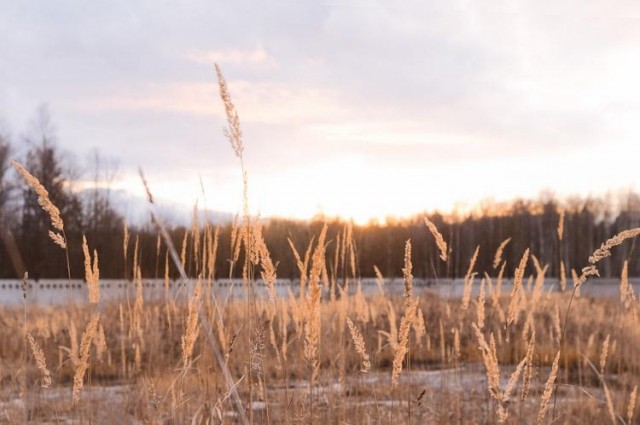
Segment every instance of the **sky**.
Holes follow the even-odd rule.
[[[156,197],[191,206],[198,200],[212,210],[236,212],[242,207],[241,167],[222,131],[226,123],[213,65],[217,63],[223,71],[243,129],[251,211],[260,215],[308,218],[319,213],[361,220],[407,215],[437,209],[468,208],[483,199],[535,198],[543,190],[560,196],[598,194],[607,191],[640,187],[639,158],[640,148],[640,3],[596,1],[299,1],[192,0],[181,2],[125,0],[99,3],[55,0],[46,2],[1,2],[0,12],[0,129],[14,141],[17,156],[27,148],[24,139],[40,106],[45,104],[54,125],[58,146],[82,165],[95,151],[118,166],[113,188],[143,194],[137,170],[142,168]],[[91,180],[91,165],[85,165],[84,179]]]

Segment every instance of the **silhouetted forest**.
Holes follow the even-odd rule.
[[[504,239],[511,237],[502,257],[507,261],[507,275],[511,275],[524,250],[528,247],[542,264],[549,264],[548,276],[559,276],[560,260],[564,260],[568,277],[572,268],[578,271],[585,265],[590,254],[604,241],[620,231],[640,225],[640,194],[629,191],[615,196],[560,199],[545,193],[535,200],[514,200],[508,203],[485,202],[470,213],[433,214],[429,216],[449,244],[451,251],[448,263],[441,261],[433,238],[424,223],[424,215],[402,220],[389,219],[383,224],[353,225],[353,252],[358,276],[374,276],[374,264],[386,277],[401,276],[405,241],[411,239],[413,247],[413,272],[416,277],[463,277],[475,248],[480,246],[476,270],[495,273],[492,264],[496,249]],[[38,204],[36,195],[15,172],[8,161],[16,158],[45,186],[53,203],[60,209],[68,242],[72,278],[83,278],[82,234],[86,235],[90,246],[99,252],[100,274],[102,278],[130,278],[136,238],[139,244],[137,255],[143,278],[163,277],[166,249],[152,224],[130,228],[126,258],[123,245],[125,221],[110,202],[108,190],[104,190],[104,183],[114,177],[96,154],[92,174],[96,184],[90,196],[79,197],[72,183],[78,177],[64,160],[51,136],[47,113],[39,116],[38,131],[20,141],[27,151],[17,158],[8,136],[0,136],[0,278],[20,278],[26,269],[32,278],[62,278],[67,276],[65,253],[48,238],[49,218]],[[298,271],[288,237],[302,256],[312,236],[317,235],[326,219],[316,218],[309,221],[278,219],[264,220],[263,233],[279,276],[283,278],[296,278]],[[602,276],[618,276],[624,259],[629,259],[629,274],[640,276],[640,265],[635,254],[635,240],[613,250],[613,256],[600,267]],[[185,256],[192,259],[195,246],[206,235],[210,243],[214,230],[208,223],[201,223],[195,239],[192,227],[171,228],[170,232],[179,251],[188,232]],[[232,252],[231,241],[232,223],[220,225],[216,262],[216,277],[228,277]],[[348,226],[346,222],[328,218],[329,225],[327,255],[328,264],[334,264],[333,253]],[[561,210],[565,210],[564,237],[561,242],[556,231]],[[187,261],[187,272],[196,274],[191,259]],[[169,274],[174,278],[177,273],[171,265]],[[242,272],[238,268],[233,274],[237,276]]]

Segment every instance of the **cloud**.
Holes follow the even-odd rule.
[[[127,85],[118,87],[106,93],[101,93],[67,102],[67,104],[79,108],[88,108],[97,111],[113,111],[130,112],[143,111],[168,112],[199,116],[222,116],[224,112],[218,107],[219,97],[217,93],[217,86],[212,83],[179,83],[163,84],[148,83],[140,85]]]
[[[341,113],[345,108],[341,106],[339,93],[312,87],[297,86],[275,82],[254,82],[243,80],[229,80],[228,85],[232,98],[238,109],[243,123],[265,123],[269,124],[286,123],[297,125],[307,122],[320,122],[339,119]],[[115,88],[106,93],[97,94],[72,101],[66,101],[65,104],[79,108],[87,108],[99,111],[109,110],[114,111],[152,111],[224,118],[224,111],[219,95],[218,83],[213,81],[208,83],[186,82],[164,84],[148,83],[133,86],[126,85]]]
[[[258,46],[251,50],[233,49],[227,49],[215,51],[195,51],[187,53],[185,56],[188,60],[201,64],[205,64],[210,66],[214,63],[225,64],[248,65],[259,65],[271,67],[276,66],[276,62],[262,46]]]
[[[9,127],[19,128],[41,101],[49,103],[59,131],[61,144],[74,151],[98,147],[107,155],[123,157],[122,167],[143,165],[150,174],[196,181],[199,172],[218,183],[233,174],[234,158],[221,131],[225,123],[212,66],[215,61],[221,64],[240,115],[247,146],[246,159],[251,171],[272,182],[288,181],[297,177],[279,174],[285,168],[316,170],[301,177],[340,170],[340,157],[359,158],[352,167],[364,173],[385,173],[419,180],[422,169],[439,169],[434,175],[469,171],[472,164],[491,164],[493,175],[577,160],[596,167],[605,150],[637,154],[637,116],[640,111],[640,49],[639,4],[627,1],[612,7],[607,2],[535,1],[437,3],[429,1],[268,2],[259,5],[252,1],[215,2],[192,0],[184,7],[168,7],[142,1],[114,1],[98,10],[73,0],[58,0],[36,9],[13,1],[0,5],[0,37],[11,42],[0,44],[2,114]],[[608,184],[627,184],[634,176],[610,169]],[[455,190],[456,195],[468,197],[472,191]],[[315,167],[318,163],[339,164],[333,167]],[[466,184],[481,185],[480,178]]]

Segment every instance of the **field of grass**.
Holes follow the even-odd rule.
[[[20,423],[27,419],[35,423],[111,423],[113,417],[124,423],[192,423],[239,423],[240,418],[207,333],[212,333],[250,423],[498,423],[500,408],[508,415],[505,423],[537,423],[543,391],[561,341],[562,328],[570,293],[536,293],[535,287],[521,291],[515,321],[505,327],[511,296],[496,293],[497,280],[484,301],[479,296],[463,311],[463,300],[445,300],[425,295],[408,305],[406,299],[386,297],[384,285],[376,296],[365,297],[358,291],[352,296],[330,296],[331,276],[327,287],[319,280],[321,298],[314,307],[311,292],[274,302],[262,299],[216,303],[205,289],[193,303],[155,302],[114,303],[94,306],[35,307],[17,308],[4,308],[1,317],[1,422]],[[567,323],[565,347],[559,362],[556,414],[558,423],[576,423],[597,417],[597,423],[634,423],[628,412],[640,368],[636,306],[611,299],[599,300],[582,297],[574,299]],[[41,349],[52,384],[44,389],[44,376],[24,335],[27,331]],[[84,360],[88,364],[76,402],[73,397],[74,378]],[[397,387],[393,385],[394,367],[400,367]],[[406,345],[406,358],[393,363]],[[87,331],[88,326],[99,313],[98,325]],[[200,309],[207,324],[198,321],[196,309]],[[497,365],[498,381],[489,376]],[[510,378],[516,379],[507,399]],[[519,375],[512,374],[524,358]],[[551,423],[551,411],[541,421]],[[317,341],[312,326],[317,318]],[[490,351],[480,350],[485,340]],[[348,279],[348,284],[357,285],[357,279]],[[610,413],[605,387],[611,401]]]
[[[123,245],[123,259],[131,258],[136,296],[124,302],[100,300],[99,256],[84,243],[88,303],[59,306],[30,305],[26,290],[23,308],[4,307],[0,315],[0,423],[210,424],[223,423],[458,424],[637,423],[635,404],[640,373],[640,340],[636,297],[623,269],[620,300],[591,298],[577,295],[614,247],[640,234],[636,228],[607,240],[588,260],[588,266],[552,292],[543,291],[546,269],[530,251],[523,252],[509,292],[502,290],[505,266],[501,253],[508,241],[497,250],[493,270],[475,270],[475,254],[470,260],[461,300],[414,294],[410,239],[403,252],[391,253],[404,258],[404,294],[389,296],[380,274],[377,294],[365,297],[360,284],[352,231],[348,224],[338,234],[328,234],[326,226],[306,247],[290,245],[300,272],[300,290],[285,297],[275,297],[276,263],[264,242],[259,221],[250,216],[246,196],[244,212],[229,241],[220,241],[214,227],[193,223],[190,250],[174,248],[159,219],[155,221],[167,247],[166,270],[170,260],[181,270],[189,297],[182,303],[169,296],[153,302],[145,301],[136,248]],[[233,247],[232,269],[241,274],[245,299],[227,300],[213,296],[211,290],[217,246],[223,242]],[[15,161],[14,165],[40,197],[40,203],[51,216],[52,241],[67,250],[63,221],[41,184]],[[238,119],[221,72],[217,72],[229,123],[227,135],[243,167],[245,195],[248,183],[242,162],[243,142]],[[428,220],[424,230],[433,234],[441,260],[447,263],[452,248]],[[255,295],[255,287],[258,277],[266,283],[267,297]],[[187,277],[183,265],[196,263],[194,278]],[[562,239],[562,218],[557,229],[548,229]],[[479,293],[472,298],[473,283],[481,281]]]

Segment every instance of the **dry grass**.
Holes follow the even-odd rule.
[[[478,423],[491,423],[508,413],[505,423],[522,423],[523,418],[536,417],[541,404],[532,401],[540,396],[557,352],[557,337],[553,324],[556,304],[566,303],[568,294],[554,294],[542,298],[531,313],[533,326],[526,341],[520,336],[525,330],[524,319],[506,330],[499,311],[510,302],[507,294],[500,296],[496,306],[487,303],[484,344],[474,332],[475,317],[462,313],[458,300],[445,300],[414,293],[414,301],[407,309],[404,298],[375,295],[364,298],[369,314],[367,321],[359,319],[354,294],[332,301],[322,297],[312,310],[320,314],[293,319],[296,300],[279,299],[276,313],[268,299],[257,300],[255,318],[273,322],[267,330],[268,343],[252,347],[260,363],[262,390],[256,382],[257,401],[268,402],[271,421],[277,423],[288,418],[308,418],[310,405],[300,385],[314,379],[314,389],[324,391],[338,383],[340,388],[326,393],[330,404],[324,406],[316,398],[315,421],[325,417],[332,422],[348,417],[352,423],[365,423],[365,411],[376,423],[377,409],[397,417],[399,423],[439,423],[436,417],[449,417],[458,399],[461,418],[475,417]],[[90,370],[91,386],[109,387],[117,382],[135,388],[154,381],[156,395],[162,400],[162,416],[180,422],[192,420],[209,399],[223,412],[234,412],[220,370],[210,362],[213,354],[200,333],[196,333],[187,363],[180,344],[192,331],[193,303],[145,303],[138,320],[135,306],[102,304],[99,326],[87,326],[75,349],[72,345],[79,338],[66,330],[92,321],[91,311],[80,306],[71,311],[55,307],[31,307],[28,328],[42,350],[51,374],[53,391],[70,388],[60,396],[60,406],[86,419],[98,417],[84,407],[99,404],[88,393],[77,391],[77,406],[73,409],[73,386],[87,385],[86,371]],[[617,413],[626,416],[640,367],[640,335],[631,313],[621,310],[616,299],[593,301],[584,297],[574,301],[578,314],[569,316],[567,327],[568,345],[557,373],[562,382],[580,386],[601,402],[589,411],[602,411],[609,422],[604,387],[594,371],[584,367],[583,354],[598,365],[606,338],[610,334],[604,378]],[[246,405],[249,395],[245,373],[251,341],[241,337],[248,312],[242,299],[222,306],[222,319],[218,322],[212,301],[205,286],[201,306],[214,323],[223,325],[228,366]],[[0,368],[4,385],[2,398],[11,399],[11,388],[16,388],[15,397],[19,397],[19,375],[10,374],[22,361],[20,335],[10,331],[21,327],[20,310],[3,310],[0,337],[5,341]],[[468,375],[464,370],[480,361],[488,365],[493,407],[489,410],[481,391],[467,401],[458,383]],[[147,406],[153,401],[145,389],[135,393],[131,416],[143,421],[154,418]],[[400,403],[410,378],[414,396],[427,389],[421,401],[425,422],[419,422],[415,405],[410,419],[406,404]],[[419,377],[426,370],[452,376],[443,384],[448,401],[439,399],[443,393]],[[575,401],[561,401],[557,410],[564,418],[572,403],[589,403],[591,398],[579,390],[570,395]],[[385,338],[381,332],[394,332],[388,323],[401,319],[394,337]],[[419,317],[424,318],[424,334],[411,325]],[[352,338],[340,340],[341,329],[348,328]],[[375,388],[358,376],[376,377]],[[369,374],[359,372],[367,368],[364,353],[368,355]],[[524,290],[525,299],[531,299],[534,293]],[[411,370],[403,370],[407,360],[412,364]],[[384,401],[396,399],[393,409]],[[344,381],[337,380],[343,366]],[[41,373],[32,382],[42,383]],[[138,325],[145,340],[138,339]],[[318,320],[307,328],[307,320]],[[501,382],[506,370],[508,382]],[[391,391],[396,380],[396,395]],[[94,343],[87,342],[92,333]],[[73,348],[60,351],[59,346]],[[507,343],[507,331],[512,335]]]
[[[514,282],[511,294],[507,319],[507,327],[516,320],[521,301],[522,285],[525,269],[529,256],[529,249],[526,249],[515,272],[514,278]]]
[[[347,324],[349,328],[353,342],[354,342],[355,349],[362,358],[362,372],[368,372],[371,366],[370,359],[365,346],[365,342],[363,336],[351,320],[347,317]]]
[[[93,340],[97,333],[98,325],[100,317],[100,313],[95,313],[88,324],[82,336],[79,351],[78,359],[73,379],[73,388],[72,392],[73,402],[76,403],[79,401],[80,392],[83,387],[85,374],[90,365],[90,352]]]
[[[592,264],[596,264],[603,259],[611,255],[610,250],[614,247],[619,245],[628,239],[634,238],[640,235],[640,228],[636,228],[623,231],[611,238],[602,244],[600,248],[595,251],[589,258],[589,262]]]
[[[447,244],[443,237],[436,227],[429,219],[425,217],[425,223],[429,230],[433,236],[440,253],[441,260],[447,262],[448,258]]]
[[[38,203],[46,213],[47,212],[50,218],[52,227],[61,233],[64,229],[64,224],[60,214],[60,210],[54,205],[49,196],[47,189],[41,184],[39,180],[25,169],[21,164],[16,161],[11,161],[11,163],[29,186],[36,191],[38,198]],[[64,238],[59,234],[54,234],[56,238],[52,238],[58,245],[61,240],[64,245],[65,243]],[[60,245],[64,248],[67,247],[65,246]]]
[[[537,423],[540,424],[544,423],[547,412],[549,407],[549,403],[553,394],[555,382],[558,376],[558,371],[560,355],[560,351],[559,350],[555,357],[553,362],[551,371],[547,380],[545,384],[543,393],[541,397],[540,407],[539,409]]]
[[[510,236],[501,242],[501,243],[498,247],[495,253],[493,263],[493,268],[495,269],[501,264],[503,252],[507,245],[511,240]]]
[[[414,287],[410,239],[404,247],[404,296],[389,296],[381,272],[375,267],[378,290],[368,295],[363,288],[357,261],[358,248],[350,224],[336,234],[329,234],[327,226],[311,237],[303,256],[290,239],[289,244],[299,272],[299,287],[289,289],[289,298],[276,294],[277,258],[271,258],[258,220],[248,215],[247,177],[242,160],[244,146],[238,116],[220,69],[216,68],[228,125],[225,133],[242,166],[244,199],[242,220],[235,219],[230,241],[219,241],[219,232],[209,223],[199,223],[196,212],[178,253],[160,222],[156,256],[165,248],[165,271],[173,259],[189,295],[175,299],[168,295],[170,282],[166,271],[163,300],[145,300],[144,278],[137,263],[139,246],[136,239],[132,266],[128,266],[129,232],[124,225],[123,260],[135,286],[135,299],[106,303],[99,298],[98,252],[91,254],[86,238],[82,240],[90,303],[60,307],[26,305],[23,309],[3,308],[0,315],[0,404],[1,422],[200,424],[235,423],[474,424],[497,423],[633,423],[640,375],[640,329],[637,325],[637,302],[625,265],[621,281],[620,300],[577,298],[578,291],[614,247],[640,234],[640,228],[623,232],[605,242],[592,256],[580,275],[572,269],[574,292],[547,291],[546,267],[526,248],[515,270],[511,295],[502,292],[502,279],[512,270],[501,257],[510,240],[504,240],[495,252],[492,270],[475,270],[479,246],[470,259],[462,299],[442,299]],[[229,243],[231,269],[238,265],[246,297],[236,300],[219,298],[214,266],[219,243]],[[50,215],[56,243],[66,242],[59,213],[38,181],[17,163],[12,163],[39,196],[39,202]],[[449,261],[451,249],[433,223],[424,220],[443,262]],[[537,273],[528,286],[522,284],[530,257]],[[269,294],[263,299],[256,295],[258,269]],[[476,302],[470,303],[476,274],[484,275]],[[563,238],[563,214],[556,229],[559,240]],[[197,279],[188,279],[185,268],[191,266]],[[551,399],[557,395],[558,402],[550,416]],[[36,361],[28,362],[27,347]],[[149,201],[154,200],[145,180]],[[84,329],[78,343],[78,329]]]
[[[31,334],[32,333],[27,333],[27,337],[30,347],[38,368],[42,374],[41,381],[41,386],[44,388],[49,388],[52,384],[50,371],[48,369],[46,365],[46,361],[44,353],[35,340]]]
[[[100,296],[99,287],[99,274],[98,253],[94,249],[93,260],[90,254],[86,238],[83,234],[82,248],[84,256],[85,278],[88,288],[89,304],[95,305],[99,303]]]
[[[637,399],[637,395],[638,385],[635,385],[629,399],[627,410],[627,423],[629,424],[633,423],[633,421],[635,410],[636,403]]]

